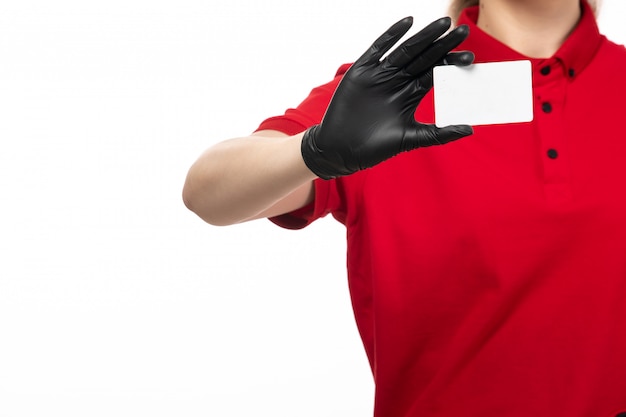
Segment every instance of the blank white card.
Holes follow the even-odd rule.
[[[474,64],[467,67],[459,67],[452,65],[434,67],[434,96],[436,125],[440,127],[455,124],[481,125],[528,122],[533,120],[532,69],[530,61],[518,61],[498,62]]]

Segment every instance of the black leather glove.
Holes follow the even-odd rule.
[[[439,64],[470,65],[474,57],[471,52],[449,52],[464,40],[470,32],[468,26],[459,26],[444,36],[451,24],[450,18],[442,18],[432,23],[397,47],[386,58],[380,59],[412,27],[412,17],[406,17],[390,27],[348,70],[339,84],[321,123],[311,127],[304,134],[301,147],[303,159],[310,170],[323,179],[329,179],[350,174],[375,165],[402,152],[422,147],[446,143],[473,133],[472,127],[465,125],[458,125],[439,128],[433,125],[418,123],[413,116],[419,102],[433,86],[432,68]]]

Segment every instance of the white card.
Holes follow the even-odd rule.
[[[434,96],[436,125],[440,127],[455,124],[481,125],[526,122],[533,120],[532,73],[531,61],[520,61],[498,62],[473,64],[467,67],[459,67],[452,65],[434,67]]]

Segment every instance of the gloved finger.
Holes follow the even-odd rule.
[[[433,124],[418,124],[414,130],[412,135],[405,135],[405,140],[402,150],[406,151],[422,147],[445,144],[453,141],[473,134],[473,128],[468,125],[452,125],[440,128],[437,127]]]
[[[433,86],[434,82],[433,71],[432,69],[419,76],[415,82],[417,83],[418,88],[422,89],[423,90],[430,90]]]
[[[429,70],[437,63],[442,61],[450,52],[464,41],[469,34],[469,29],[465,24],[456,28],[446,35],[435,42],[425,51],[410,63],[405,69],[407,73],[416,76]]]
[[[472,64],[475,58],[473,53],[469,51],[461,51],[459,52],[451,52],[446,55],[438,65],[447,65],[464,66],[468,66]]]
[[[468,125],[450,125],[440,128],[436,128],[436,135],[438,143],[443,144],[468,136],[474,133],[472,126]]]
[[[472,64],[474,59],[474,53],[467,51],[463,51],[461,52],[452,52],[448,54],[437,64],[434,66],[445,65],[468,66]],[[419,88],[427,90],[432,89],[434,80],[433,77],[433,70],[431,69],[418,77],[416,81],[418,84]]]
[[[451,25],[451,19],[448,17],[444,17],[433,22],[401,44],[386,57],[385,64],[390,67],[402,68],[415,59],[417,55],[422,52],[448,30]]]
[[[413,22],[413,18],[409,16],[402,19],[394,24],[373,43],[368,49],[355,63],[355,65],[371,64],[380,61],[383,55],[393,47],[411,27]]]

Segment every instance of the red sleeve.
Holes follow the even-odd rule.
[[[269,118],[261,123],[257,130],[275,130],[280,131],[289,135],[294,135],[303,131],[313,125],[320,123],[337,86],[343,76],[350,66],[350,64],[344,64],[338,69],[333,80],[312,90],[307,98],[295,108],[287,109],[284,115]]]
[[[303,131],[313,125],[320,123],[337,86],[351,64],[344,64],[338,69],[333,80],[326,84],[314,88],[306,99],[295,108],[287,109],[284,115],[269,118],[262,122],[256,130],[277,130],[289,135],[294,135]],[[311,204],[293,212],[271,218],[269,219],[279,226],[290,229],[300,229],[310,224],[315,220],[328,214],[338,205],[338,199],[335,180],[326,180],[318,179],[314,181],[315,191],[315,199]]]
[[[315,197],[312,203],[302,208],[295,211],[274,217],[269,218],[269,220],[281,227],[294,230],[301,229],[307,226],[317,219],[325,216],[332,211],[333,202],[338,203],[338,198],[335,187],[334,180],[327,180],[317,179],[314,181],[315,193]],[[334,196],[333,201],[329,201],[332,194]]]

